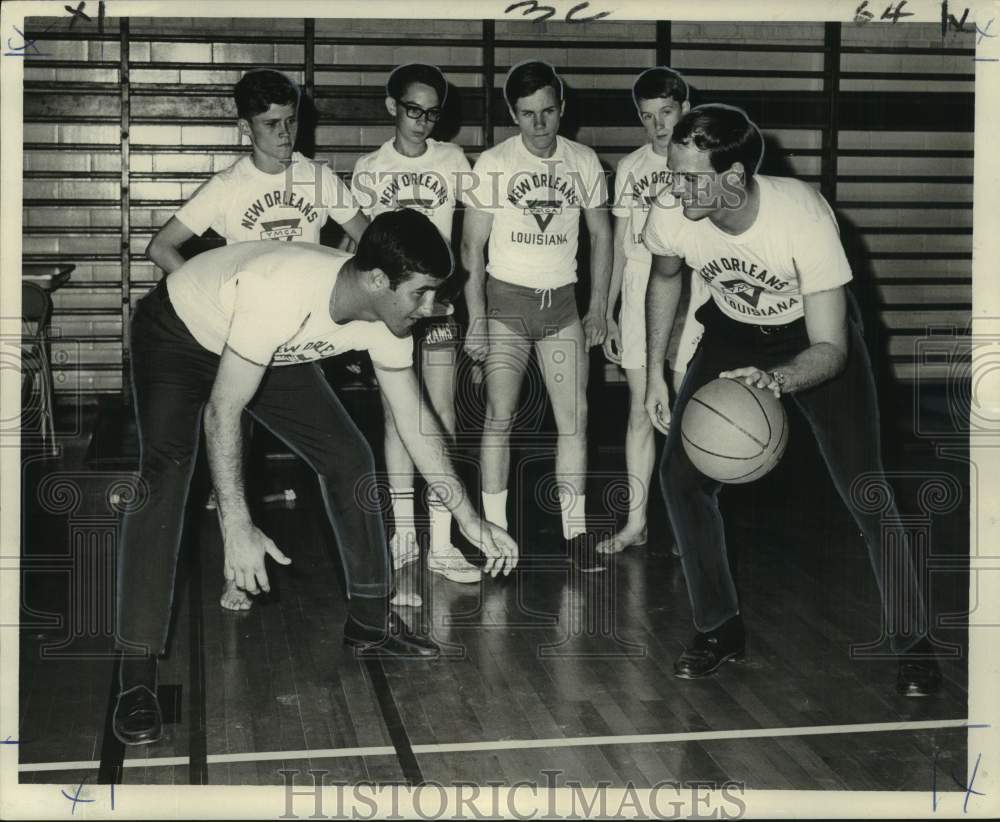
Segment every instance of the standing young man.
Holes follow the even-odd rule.
[[[592,149],[558,135],[564,104],[562,82],[550,64],[530,60],[512,68],[504,86],[505,99],[520,133],[483,152],[474,167],[475,187],[467,198],[461,257],[470,276],[465,291],[471,321],[465,349],[474,360],[485,361],[486,413],[481,450],[483,509],[490,521],[506,523],[510,458],[510,433],[529,356],[535,348],[558,431],[556,463],[565,550],[586,570],[603,570],[586,533],[585,510],[588,350],[604,341],[611,258],[611,232],[606,209],[606,185],[600,162]],[[576,260],[581,213],[590,235],[591,293],[587,312],[581,323],[575,302]],[[483,254],[489,240],[489,266]]]
[[[156,234],[147,247],[147,256],[168,274],[185,262],[178,250],[186,241],[212,228],[229,243],[265,239],[319,243],[320,231],[329,218],[340,224],[350,238],[358,242],[368,222],[351,196],[348,187],[324,164],[316,163],[293,150],[298,130],[299,89],[291,79],[272,69],[255,69],[246,73],[234,87],[239,130],[250,142],[253,152],[207,180]]]
[[[434,66],[414,63],[396,67],[387,80],[385,105],[395,124],[395,135],[375,151],[360,158],[354,167],[351,192],[368,218],[399,208],[412,208],[428,216],[443,237],[450,242],[458,191],[471,170],[461,148],[451,143],[434,140],[430,136],[440,118],[449,87],[443,73]],[[456,364],[461,343],[458,325],[451,315],[430,319],[416,330],[415,340],[419,352],[420,376],[433,410],[446,432],[453,437],[456,429],[454,400]],[[385,413],[385,461],[390,487],[394,525],[389,545],[396,570],[420,557],[414,514],[414,465],[400,437],[390,412]],[[429,493],[427,501],[430,518],[430,545],[427,563],[430,570],[458,583],[478,583],[482,574],[451,542],[451,514],[442,500]]]
[[[667,165],[667,153],[674,124],[690,109],[687,84],[677,72],[667,67],[654,67],[640,74],[632,86],[632,97],[649,142],[623,158],[617,166],[612,214],[614,218],[614,261],[608,304],[608,334],[603,345],[606,357],[623,368],[629,389],[629,407],[625,443],[626,470],[629,492],[627,520],[623,528],[597,545],[600,553],[617,553],[632,545],[645,545],[650,482],[655,459],[654,429],[645,410],[646,364],[645,297],[652,257],[642,242],[642,232],[652,203],[670,197],[670,171]],[[668,352],[675,390],[679,386],[686,366],[693,353],[701,328],[689,313],[683,322],[675,323]],[[620,292],[621,310],[617,324],[613,312]],[[697,307],[697,297],[689,303]]]
[[[168,277],[138,303],[132,326],[132,383],[140,440],[140,481],[144,499],[122,522],[118,574],[117,645],[138,655],[123,657],[113,725],[116,736],[127,744],[149,743],[161,736],[162,718],[156,695],[157,656],[165,651],[186,499],[197,450],[203,411],[208,456],[222,523],[226,577],[249,594],[270,590],[264,555],[283,565],[291,561],[251,521],[243,489],[241,419],[244,410],[284,441],[314,468],[344,567],[349,599],[344,640],[367,650],[398,656],[434,657],[439,649],[430,639],[413,633],[389,607],[390,563],[380,512],[359,502],[367,497],[364,486],[375,482],[372,451],[326,381],[317,360],[351,350],[367,350],[402,439],[425,476],[434,477],[466,537],[485,552],[487,573],[508,573],[517,563],[517,545],[500,529],[479,519],[448,459],[441,430],[426,413],[412,367],[412,325],[432,312],[436,291],[453,270],[451,249],[426,217],[408,209],[379,216],[362,237],[356,256],[310,244],[238,243],[198,255]]]
[[[647,297],[647,412],[656,427],[668,435],[660,468],[661,485],[680,552],[697,632],[693,642],[675,663],[675,674],[682,678],[702,677],[745,652],[745,631],[727,553],[717,498],[721,484],[705,477],[692,465],[680,443],[680,425],[672,423],[662,365],[680,291],[679,272],[684,261],[707,284],[712,298],[696,314],[706,330],[675,402],[673,417],[680,420],[691,394],[716,377],[735,378],[792,398],[807,419],[836,488],[865,537],[871,565],[882,596],[882,609],[892,651],[899,656],[897,690],[903,696],[924,696],[938,689],[941,675],[926,638],[927,616],[906,543],[891,553],[882,543],[882,515],[866,511],[850,491],[858,478],[882,476],[879,419],[872,373],[859,325],[850,309],[846,285],[852,278],[832,209],[818,192],[799,180],[756,174],[764,151],[760,132],[741,110],[719,104],[693,108],[674,128],[668,155],[680,208],[654,206],[645,227],[644,241],[655,257]],[[899,519],[893,509],[884,516]]]
[[[257,240],[319,243],[320,232],[329,218],[338,223],[352,240],[358,241],[369,223],[353,200],[347,187],[326,165],[315,163],[293,149],[297,134],[300,96],[298,86],[284,74],[268,68],[248,71],[233,88],[240,132],[250,141],[252,153],[208,179],[154,236],[146,248],[147,257],[169,275],[185,262],[179,250],[184,243],[212,228],[228,243]],[[219,603],[229,610],[246,610],[252,601],[231,582],[225,582]]]

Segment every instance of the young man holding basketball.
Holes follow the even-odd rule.
[[[557,427],[556,469],[565,550],[584,571],[604,570],[586,533],[585,506],[588,350],[605,339],[607,295],[611,260],[611,232],[605,207],[607,198],[603,171],[594,150],[558,135],[564,104],[562,82],[550,64],[530,60],[512,68],[504,85],[505,100],[520,133],[483,152],[474,167],[475,188],[467,195],[461,258],[470,276],[465,291],[471,323],[464,348],[473,359],[485,362],[486,412],[481,448],[483,510],[489,520],[505,525],[510,462],[510,433],[532,347],[536,352]],[[590,234],[591,295],[586,316],[580,321],[575,298],[576,258],[581,214]],[[489,240],[489,266],[483,254]]]
[[[352,240],[358,242],[368,223],[343,182],[324,164],[315,163],[293,149],[298,131],[299,88],[288,76],[270,69],[254,69],[246,73],[233,88],[240,132],[250,141],[252,152],[208,179],[153,237],[145,250],[149,258],[168,275],[186,262],[180,252],[182,244],[212,228],[228,243],[258,240],[319,243],[321,230],[329,218],[338,223]],[[230,611],[250,609],[252,600],[231,581],[226,581],[219,602]]]
[[[620,160],[615,174],[615,196],[612,211],[614,219],[614,259],[608,305],[608,333],[603,346],[606,357],[623,368],[629,388],[629,410],[625,441],[626,470],[629,489],[629,504],[626,523],[620,531],[599,542],[597,549],[602,553],[617,553],[632,545],[645,545],[649,490],[655,458],[654,430],[644,407],[646,385],[645,296],[652,257],[642,242],[642,232],[652,201],[669,196],[670,172],[666,162],[673,126],[690,107],[687,82],[674,70],[657,66],[641,73],[633,85],[632,96],[649,142]],[[682,322],[675,323],[668,352],[675,390],[679,384],[702,329],[690,315]],[[685,314],[689,295],[685,289],[678,311]],[[613,312],[620,293],[621,310],[617,324]],[[700,292],[690,303],[695,307],[707,297]]]
[[[117,647],[124,652],[112,729],[124,744],[149,744],[161,735],[162,718],[156,694],[157,657],[166,648],[184,513],[203,418],[212,481],[218,496],[227,578],[248,594],[270,590],[265,555],[284,566],[291,562],[251,520],[244,493],[241,420],[244,410],[275,433],[316,471],[324,507],[337,538],[349,599],[344,641],[377,654],[429,658],[440,653],[436,643],[412,631],[389,607],[391,569],[380,510],[366,503],[375,481],[372,451],[325,379],[318,360],[352,350],[367,350],[403,441],[425,476],[432,477],[467,538],[483,550],[488,574],[509,573],[517,563],[517,546],[502,530],[478,517],[448,459],[443,435],[424,406],[412,367],[412,325],[433,312],[435,293],[453,270],[450,246],[426,217],[408,209],[378,216],[362,237],[356,256],[312,244],[238,243],[202,253],[175,271],[139,302],[132,321],[132,387],[141,443],[138,499],[123,519],[118,560]]]
[[[699,387],[718,377],[735,378],[792,398],[809,423],[836,488],[864,534],[873,571],[878,584],[892,652],[900,656],[896,690],[903,696],[925,696],[940,687],[940,673],[926,636],[927,616],[907,546],[889,556],[882,543],[882,515],[868,512],[854,498],[851,485],[863,477],[882,478],[877,406],[871,369],[859,325],[851,311],[846,286],[852,278],[831,207],[813,188],[797,180],[756,174],[764,151],[760,132],[741,110],[717,104],[693,108],[674,128],[667,157],[674,176],[673,193],[682,206],[655,204],[644,229],[644,241],[654,256],[647,298],[647,411],[654,426],[668,436],[660,467],[661,484],[680,552],[698,634],[674,665],[680,678],[702,677],[745,652],[745,631],[729,564],[717,496],[721,486],[695,470],[679,441],[680,421],[689,398]],[[685,261],[709,288],[712,298],[696,314],[706,330],[671,411],[662,366],[680,292],[680,269]],[[899,517],[893,508],[884,518]]]
[[[351,186],[354,197],[367,217],[402,208],[413,208],[428,216],[445,240],[450,241],[457,196],[472,169],[459,146],[429,138],[440,118],[449,85],[438,67],[415,63],[396,67],[387,80],[385,105],[395,124],[395,135],[375,151],[360,158],[355,166]],[[419,351],[420,376],[433,410],[446,432],[453,437],[456,429],[454,401],[456,365],[461,344],[458,325],[451,315],[428,319],[417,331],[415,339]],[[398,433],[392,414],[385,408],[385,462],[389,480],[394,527],[389,543],[396,570],[420,557],[414,515],[414,465]],[[478,583],[482,573],[451,543],[451,514],[444,502],[429,492],[427,501],[430,518],[430,543],[427,566],[433,572],[459,583]]]

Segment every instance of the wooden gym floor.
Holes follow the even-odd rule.
[[[647,787],[664,780],[738,781],[753,789],[931,790],[931,780],[965,785],[967,745],[973,744],[967,711],[966,632],[960,628],[935,628],[936,639],[956,645],[959,655],[944,662],[945,684],[939,697],[907,701],[894,694],[895,663],[886,659],[852,659],[848,646],[879,639],[878,599],[861,538],[827,478],[807,432],[795,418],[788,454],[773,474],[750,486],[727,488],[722,497],[749,635],[748,658],[703,681],[673,679],[671,663],[691,636],[690,609],[679,563],[672,555],[660,493],[654,487],[649,545],[619,555],[606,574],[577,575],[556,564],[472,586],[459,585],[410,566],[399,581],[423,593],[423,609],[399,609],[407,620],[421,622],[446,649],[436,662],[357,660],[340,642],[346,604],[332,540],[311,474],[292,459],[257,461],[257,494],[293,487],[299,497],[294,507],[260,507],[258,521],[294,563],[271,574],[273,592],[242,615],[220,609],[221,547],[215,513],[203,510],[204,490],[192,495],[169,657],[161,665],[161,695],[168,720],[162,742],[125,750],[109,732],[113,667],[100,604],[87,610],[109,569],[95,568],[90,595],[67,568],[73,545],[114,531],[104,499],[120,471],[93,471],[83,462],[95,409],[61,409],[61,456],[24,459],[19,780],[44,783],[283,784],[281,770],[327,771],[326,781],[416,784],[425,780],[549,784],[543,771],[557,771],[556,780]],[[962,613],[967,608],[968,466],[962,454],[940,459],[929,442],[893,435],[886,442],[887,468],[915,478],[949,475],[962,491],[962,505],[918,520],[943,571],[931,577],[933,607],[937,614]],[[519,504],[511,525],[526,556],[554,552],[559,534],[558,514],[539,510],[532,487],[552,471],[551,435],[523,433],[513,461]],[[593,392],[590,509],[606,516],[622,471],[625,391],[620,385]],[[342,394],[377,451],[381,448],[380,414],[374,393]],[[43,504],[41,487],[67,477],[79,491],[73,506]],[[917,512],[907,486],[901,479],[900,507]]]

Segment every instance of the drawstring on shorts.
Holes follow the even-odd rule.
[[[552,304],[552,293],[554,289],[550,288],[536,288],[533,292],[537,295],[541,295],[539,310],[540,312],[546,308],[546,297],[548,300],[548,307],[551,308]]]

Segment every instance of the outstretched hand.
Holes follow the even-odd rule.
[[[226,580],[235,582],[236,586],[250,594],[270,591],[270,587],[264,561],[265,555],[269,555],[272,559],[282,565],[289,565],[292,561],[278,549],[274,542],[253,524],[226,531],[224,538],[224,573]]]
[[[468,527],[460,526],[463,534],[472,544],[479,548],[486,557],[486,562],[482,570],[494,578],[499,573],[507,575],[516,567],[519,556],[519,550],[517,545],[507,532],[491,522],[482,519],[478,519]]]

